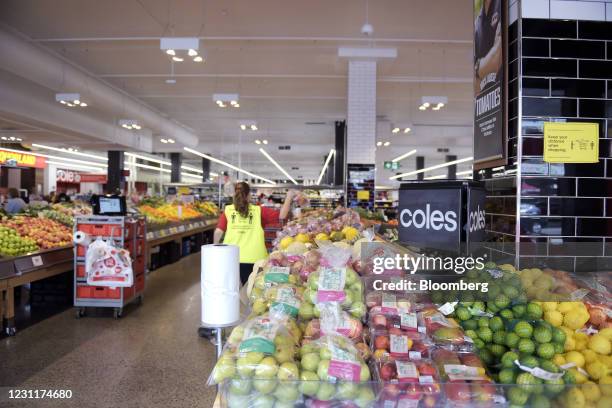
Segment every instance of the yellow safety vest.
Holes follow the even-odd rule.
[[[268,254],[265,244],[264,232],[262,227],[261,208],[258,206],[250,204],[247,217],[242,217],[235,209],[234,205],[227,205],[224,211],[227,221],[227,226],[224,237],[224,244],[238,245],[239,249],[241,263],[254,263],[262,259],[267,258]]]

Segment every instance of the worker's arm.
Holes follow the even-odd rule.
[[[281,208],[279,216],[279,219],[281,223],[287,220],[289,213],[291,209],[291,204],[296,193],[294,190],[289,190],[286,195],[286,197],[282,207]]]
[[[214,232],[213,241],[214,244],[220,244],[224,234],[224,231],[218,228],[216,228]]]

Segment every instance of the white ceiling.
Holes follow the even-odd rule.
[[[413,132],[408,135],[378,135],[379,139],[392,141],[392,146],[379,150],[379,156],[387,160],[415,148],[426,155],[426,166],[443,162],[445,153],[438,153],[436,148],[447,147],[460,158],[471,155],[472,115],[471,70],[472,0],[369,0],[369,21],[375,29],[373,39],[366,39],[359,32],[365,20],[365,0],[256,0],[179,0],[57,0],[53,1],[5,0],[0,3],[0,21],[90,72],[193,130],[200,140],[199,150],[222,158],[263,176],[275,178],[283,177],[256,148],[254,138],[264,138],[270,141],[267,151],[296,178],[316,179],[324,159],[334,141],[333,121],[346,119],[347,63],[336,55],[339,46],[386,46],[398,48],[398,59],[378,63],[377,113],[380,119],[396,123],[414,123]],[[176,85],[165,84],[171,70],[169,58],[158,49],[161,36],[199,36],[207,59],[203,64],[188,62],[174,64]],[[91,140],[72,134],[63,139],[60,130],[33,129],[28,126],[37,122],[35,113],[29,118],[13,118],[0,112],[0,126],[28,130],[26,141],[62,144],[67,141],[90,149],[99,146]],[[420,97],[426,95],[446,95],[450,101],[441,112],[419,112]],[[220,109],[212,102],[212,93],[240,93],[240,109]],[[256,132],[239,132],[239,119],[257,120],[260,131]],[[403,163],[403,171],[410,171],[415,166],[413,157]],[[91,114],[114,120],[113,114],[91,110]],[[157,142],[155,152],[170,151],[168,146]],[[278,151],[277,145],[292,145],[291,151]]]

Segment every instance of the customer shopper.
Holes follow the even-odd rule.
[[[19,196],[19,191],[15,188],[10,188],[8,192],[9,197],[5,205],[6,212],[10,214],[14,214],[19,212],[27,206],[24,200]]]

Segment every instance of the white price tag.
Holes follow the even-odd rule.
[[[43,265],[43,261],[41,256],[34,256],[31,258],[33,266],[37,266],[35,267],[41,266]]]
[[[420,360],[422,357],[421,352],[417,351],[409,351],[409,358],[412,360]]]
[[[433,377],[430,375],[426,375],[428,376],[419,376],[419,383],[422,384],[433,384]]]
[[[390,337],[390,352],[398,354],[408,354],[408,340],[407,336],[397,335],[392,334]]]
[[[400,327],[409,330],[413,330],[417,329],[418,324],[417,323],[417,318],[416,313],[404,313],[400,315]]]
[[[439,311],[446,316],[454,312],[456,306],[458,302],[448,302],[438,308]]]
[[[418,379],[418,372],[414,363],[402,361],[396,361],[396,366],[399,379]]]

